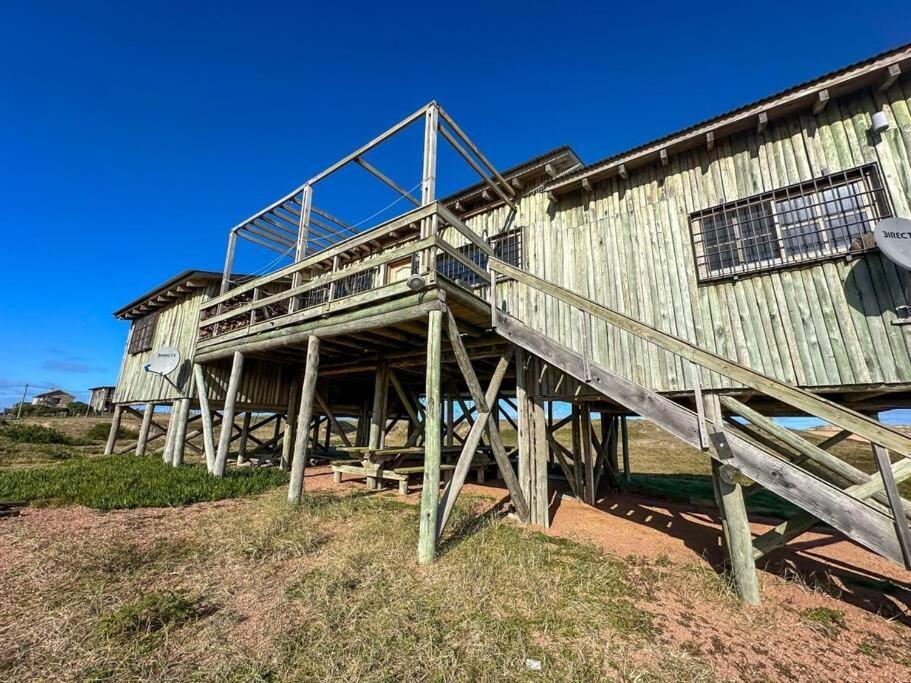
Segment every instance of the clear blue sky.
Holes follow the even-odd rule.
[[[0,273],[0,405],[15,401],[8,386],[29,382],[78,390],[115,381],[127,325],[112,318],[111,311],[184,268],[220,269],[227,229],[430,99],[437,99],[501,168],[566,142],[590,162],[910,40],[911,3],[883,0],[875,4],[723,3],[698,7],[689,3],[516,3],[433,3],[399,6],[392,3],[93,3],[0,2]],[[379,208],[371,201],[334,195],[332,208],[353,222]],[[242,255],[244,268],[252,269],[271,258],[263,252]],[[389,173],[405,169],[392,159]]]

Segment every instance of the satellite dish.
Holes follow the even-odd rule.
[[[170,347],[162,347],[153,352],[150,362],[145,367],[146,370],[155,374],[166,375],[174,371],[181,362],[180,353],[176,348]]]
[[[903,268],[911,270],[911,220],[900,218],[887,218],[878,223],[874,232],[875,242],[885,256]]]

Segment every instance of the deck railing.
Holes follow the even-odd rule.
[[[466,225],[442,204],[435,202],[416,209],[314,255],[264,276],[250,280],[203,304],[200,311],[199,339],[203,344],[217,337],[221,341],[304,320],[408,292],[410,275],[422,275],[426,287],[431,285],[437,275],[438,254],[445,254],[473,273],[472,284],[489,283],[487,271],[457,247],[469,243],[488,256],[494,253],[490,244]]]

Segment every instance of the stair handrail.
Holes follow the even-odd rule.
[[[696,364],[763,393],[797,409],[833,424],[906,457],[911,457],[911,438],[869,417],[805,390],[743,366],[690,342],[665,332],[507,263],[491,255],[487,261],[493,284],[498,272],[601,319]],[[496,326],[497,307],[493,301],[491,306],[492,324]]]

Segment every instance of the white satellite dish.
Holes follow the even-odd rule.
[[[150,362],[145,367],[146,370],[155,374],[166,375],[174,371],[181,362],[180,353],[176,348],[170,347],[162,347],[153,352]]]
[[[900,218],[887,218],[878,223],[874,231],[875,243],[887,258],[906,269],[911,270],[911,220]]]

